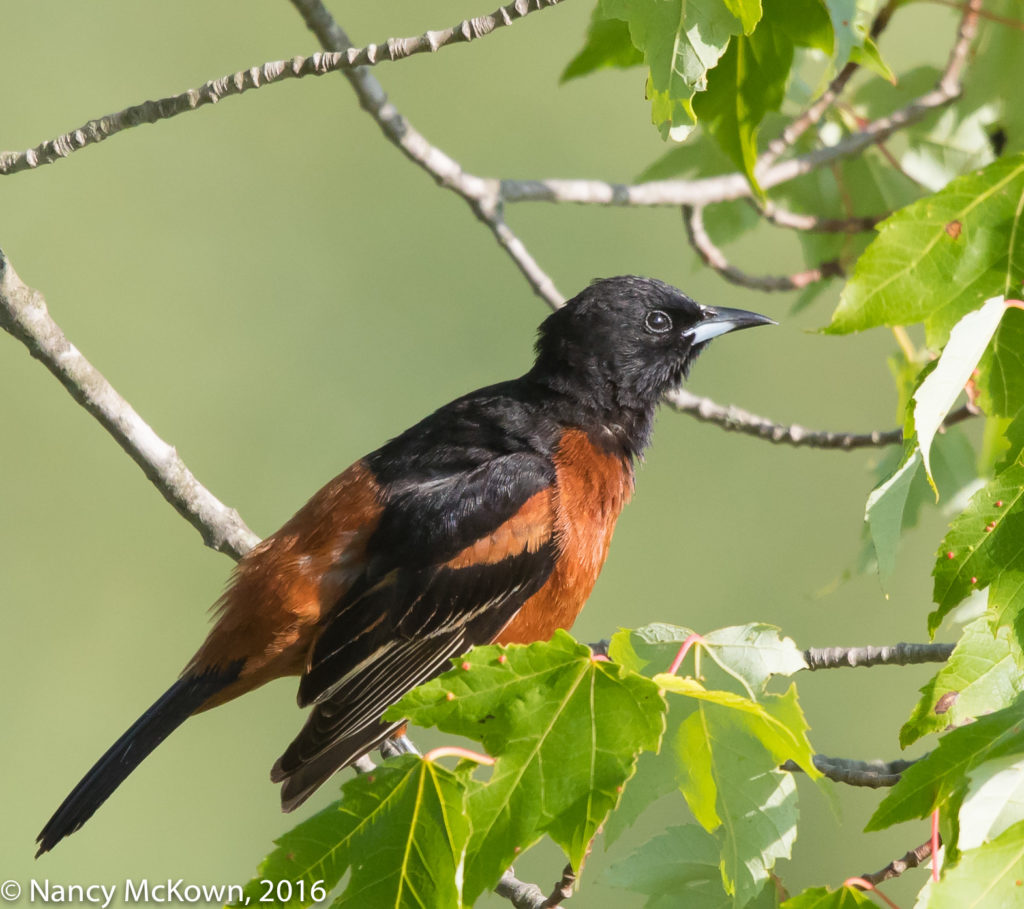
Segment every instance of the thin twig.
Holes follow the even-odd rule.
[[[766,171],[810,128],[818,123],[845,88],[847,84],[859,67],[856,63],[848,62],[825,90],[820,97],[810,104],[806,110],[789,124],[778,137],[770,142],[761,156],[755,166],[755,175]]]
[[[853,786],[871,788],[885,788],[894,786],[900,779],[903,772],[916,761],[910,760],[898,760],[890,762],[876,761],[863,761],[814,755],[813,760],[815,766],[827,779]],[[804,772],[802,767],[790,760],[782,764],[780,769],[790,772]]]
[[[362,107],[374,120],[387,139],[404,153],[407,158],[431,176],[438,185],[454,192],[465,200],[478,219],[491,230],[502,249],[507,252],[535,292],[552,308],[557,308],[565,301],[551,278],[544,272],[524,244],[508,226],[503,218],[500,181],[469,174],[458,163],[439,148],[431,144],[389,101],[379,81],[364,66],[342,71],[356,93]],[[349,37],[319,0],[290,0],[326,50],[334,52],[346,51],[351,45]]]
[[[881,870],[868,874],[861,874],[862,878],[874,885],[892,879],[901,875],[906,871],[917,867],[927,861],[932,855],[931,841],[927,841],[915,849],[908,851],[902,858],[895,860]]]
[[[779,276],[751,275],[730,264],[721,249],[713,243],[703,223],[703,206],[682,206],[683,219],[687,237],[691,245],[703,261],[726,280],[737,285],[767,292],[800,290],[809,285],[829,278],[843,276],[843,269],[837,259],[826,261],[815,267],[794,274]]]
[[[259,541],[259,537],[248,528],[237,512],[220,501],[195,478],[170,444],[163,441],[104,377],[67,338],[49,314],[43,294],[23,284],[4,254],[0,249],[0,326],[24,344],[32,355],[46,366],[78,403],[105,428],[163,496],[201,535],[207,546],[238,559]]]
[[[489,15],[466,20],[446,29],[428,31],[418,37],[390,38],[380,44],[369,44],[362,48],[338,48],[332,52],[269,62],[210,81],[199,87],[155,101],[147,101],[90,121],[76,129],[24,151],[0,153],[0,174],[10,174],[52,163],[81,148],[98,143],[124,130],[146,123],[155,123],[244,92],[289,79],[325,75],[332,72],[370,66],[385,62],[395,62],[420,53],[433,52],[450,45],[474,41],[533,12],[555,6],[563,0],[514,0]]]
[[[876,216],[841,218],[830,218],[792,212],[778,206],[769,200],[762,206],[754,205],[759,214],[767,221],[781,227],[810,232],[835,233],[861,233],[873,230],[889,213]]]
[[[681,387],[665,395],[663,401],[674,410],[691,415],[702,421],[712,423],[728,431],[734,431],[774,443],[802,447],[848,451],[865,448],[875,448],[901,444],[903,440],[902,428],[864,433],[855,433],[812,430],[797,424],[780,424],[735,406],[723,406],[708,398],[696,395]],[[943,424],[945,429],[979,414],[978,409],[969,403],[949,413]]]
[[[820,97],[811,103],[805,111],[788,124],[780,135],[769,143],[755,166],[755,173],[760,173],[766,170],[783,154],[809,129],[818,124],[831,106],[840,96],[859,67],[857,63],[849,61],[835,77]],[[887,27],[898,4],[897,0],[890,0],[876,15],[870,33],[871,40],[877,40]]]
[[[955,645],[938,643],[928,644],[899,643],[891,646],[872,646],[845,648],[812,648],[804,651],[804,657],[808,670],[863,667],[870,667],[878,665],[895,665],[902,666],[926,663],[939,663],[947,661]]]

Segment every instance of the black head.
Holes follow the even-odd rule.
[[[597,280],[548,318],[540,327],[537,345],[537,360],[530,376],[619,423],[631,414],[645,418],[648,426],[656,404],[664,392],[679,385],[697,357],[714,337],[737,329],[773,323],[771,319],[748,311],[702,306],[676,288],[653,278],[625,276]]]

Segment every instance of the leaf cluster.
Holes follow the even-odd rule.
[[[696,822],[666,835],[694,845],[677,863],[661,865],[662,881],[651,881],[647,848],[612,870],[612,880],[630,879],[656,900],[670,893],[681,875],[703,894],[700,905],[775,905],[770,876],[776,860],[788,856],[796,835],[797,797],[793,775],[778,768],[791,760],[819,778],[794,686],[779,694],[766,691],[770,678],[806,668],[800,651],[767,625],[719,630],[698,645],[722,671],[723,688],[711,688],[694,678],[662,673],[690,632],[670,625],[617,633],[610,646],[613,661],[599,658],[561,631],[549,643],[476,648],[448,672],[408,694],[389,714],[478,742],[495,761],[489,773],[466,758],[449,771],[430,755],[397,757],[343,785],[341,799],[284,835],[245,892],[251,898],[265,892],[264,880],[292,881],[290,908],[312,905],[313,885],[337,894],[332,906],[469,906],[494,885],[514,860],[544,837],[558,844],[577,873],[583,870],[595,836],[607,824],[609,844],[656,799],[676,792]]]

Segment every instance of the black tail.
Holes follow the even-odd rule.
[[[37,838],[38,846],[36,857],[50,850],[62,839],[79,829],[143,760],[172,732],[213,695],[238,678],[239,666],[235,664],[224,670],[212,671],[196,676],[184,676],[172,685],[101,757],[72,791],[47,823]]]

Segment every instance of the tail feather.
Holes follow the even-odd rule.
[[[50,850],[62,839],[80,828],[147,756],[208,699],[237,678],[241,666],[234,664],[225,669],[206,672],[198,675],[186,675],[173,684],[101,757],[65,799],[37,837],[37,857]]]

